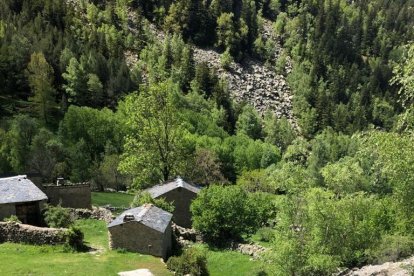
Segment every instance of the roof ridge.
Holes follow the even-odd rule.
[[[153,206],[152,204],[144,204],[143,208],[137,215],[136,221],[137,219],[137,221],[141,221],[148,212]]]
[[[2,180],[17,179],[22,178],[27,178],[27,175],[18,175],[16,176],[6,177],[0,178],[0,182]]]

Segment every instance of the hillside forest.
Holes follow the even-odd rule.
[[[193,205],[194,226],[213,242],[241,238],[262,229],[271,232],[272,251],[268,254],[268,275],[330,275],[340,267],[351,267],[394,260],[414,254],[414,0],[360,0],[90,0],[1,0],[0,5],[0,175],[36,174],[49,184],[59,176],[74,182],[90,182],[99,190],[108,189],[138,191],[178,176],[205,187],[199,198]],[[253,60],[286,79],[292,99],[292,120],[274,113],[258,111],[251,102],[235,100],[235,92],[219,72],[231,70],[231,63],[243,64],[247,60]],[[219,53],[221,68],[214,68],[207,62],[196,62],[193,49],[208,49]],[[270,29],[271,35],[262,35]]]

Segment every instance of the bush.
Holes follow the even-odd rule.
[[[12,222],[21,223],[21,222],[18,218],[17,216],[13,215],[9,216],[11,217],[6,218],[5,217],[3,221],[6,222]]]
[[[83,233],[79,228],[75,227],[71,226],[66,233],[66,247],[76,251],[82,251],[86,249],[86,247],[84,244],[84,235]]]
[[[233,58],[230,53],[229,49],[225,49],[227,50],[221,54],[220,57],[220,62],[223,69],[229,70],[232,62],[233,62]]]
[[[370,262],[378,264],[388,262],[393,262],[411,255],[414,254],[414,242],[412,237],[397,235],[387,235],[382,238],[380,245],[374,249],[370,250],[368,254]]]
[[[274,237],[274,230],[272,228],[268,227],[263,227],[258,230],[257,235],[259,236],[259,240],[265,242],[270,242]]]
[[[49,227],[58,228],[67,228],[71,225],[73,224],[74,220],[70,213],[68,209],[61,207],[60,205],[56,206],[47,205],[46,210],[44,214],[44,219],[45,221]]]
[[[173,256],[168,259],[167,264],[168,269],[174,271],[176,275],[186,275],[188,274],[194,276],[199,276],[208,275],[207,266],[207,260],[205,251],[196,247],[192,247],[185,250],[181,256]]]
[[[131,207],[137,207],[146,204],[152,204],[168,212],[172,213],[174,210],[174,205],[171,203],[167,202],[164,198],[154,199],[151,196],[148,192],[138,192],[135,196],[133,202],[131,203]]]
[[[239,186],[221,186],[213,185],[201,191],[198,196],[193,202],[191,206],[191,210],[193,215],[193,227],[201,233],[205,239],[216,244],[230,240],[235,240],[240,239],[242,234],[251,234],[255,233],[261,223],[262,217],[258,209],[258,205],[251,200],[252,196]]]

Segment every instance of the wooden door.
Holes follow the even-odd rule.
[[[16,215],[22,223],[36,225],[39,223],[39,207],[37,202],[27,202],[29,203],[16,204]]]

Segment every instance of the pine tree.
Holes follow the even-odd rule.
[[[53,75],[54,71],[52,67],[49,65],[44,56],[42,52],[34,53],[31,55],[31,59],[27,67],[27,71],[29,84],[34,95],[28,99],[34,103],[36,112],[38,113],[38,117],[46,123],[48,120],[48,116],[52,107],[54,104],[54,98],[55,90],[53,86]]]

